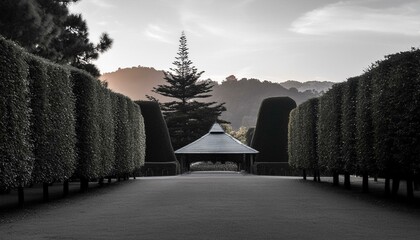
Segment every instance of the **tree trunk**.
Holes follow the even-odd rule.
[[[392,186],[392,195],[394,196],[398,195],[399,187],[400,183],[400,179],[399,177],[395,177],[394,179],[393,177]]]
[[[104,184],[104,178],[102,177],[100,179],[99,177],[98,183],[100,187],[101,185],[101,188]]]
[[[335,186],[339,186],[339,174],[337,173],[333,173],[333,185]]]
[[[304,168],[302,173],[303,175],[303,180],[306,180],[307,178],[306,174],[306,170]]]
[[[49,200],[49,183],[44,182],[43,185],[43,200],[44,202],[48,202]]]
[[[367,173],[364,173],[362,177],[363,178],[362,182],[363,180],[362,185],[362,190],[364,193],[368,193],[369,191],[369,178]]]
[[[69,191],[69,180],[64,180],[63,185],[63,195],[64,197],[68,195]]]
[[[18,203],[19,207],[23,207],[24,205],[24,190],[23,186],[19,186],[18,189]]]
[[[81,177],[80,180],[80,191],[83,193],[88,191],[89,181],[87,178]]]
[[[390,179],[391,178],[387,177],[385,179],[385,195],[390,195]]]
[[[412,177],[407,177],[406,183],[407,185],[407,196],[409,199],[413,199],[414,197],[413,181]]]
[[[344,185],[345,189],[351,189],[350,174],[346,172],[344,175]]]
[[[317,172],[315,169],[313,172],[313,181],[316,182],[317,180]]]

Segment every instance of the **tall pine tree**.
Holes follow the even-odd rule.
[[[171,71],[165,72],[166,85],[159,85],[152,90],[154,92],[167,97],[176,99],[170,102],[162,103],[161,106],[171,137],[173,147],[177,149],[186,145],[197,139],[207,133],[212,124],[217,121],[222,112],[226,110],[224,103],[218,104],[215,102],[200,102],[196,100],[210,97],[210,93],[213,86],[211,82],[207,81],[198,81],[204,71],[199,72],[189,59],[188,54],[187,40],[184,32],[181,33],[179,50],[173,64],[176,68],[170,68]]]

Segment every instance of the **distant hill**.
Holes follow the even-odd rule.
[[[107,82],[109,88],[116,92],[122,93],[127,96],[134,100],[146,100],[145,95],[150,95],[161,99],[162,96],[156,94],[151,91],[154,86],[165,83],[164,79],[164,75],[163,71],[157,70],[153,68],[138,66],[140,67],[125,68],[121,68],[114,72],[108,73],[103,74],[100,78],[100,80]]]
[[[333,82],[325,81],[313,81],[301,82],[293,80],[288,80],[288,81],[280,83],[280,85],[281,85],[287,89],[294,88],[301,92],[308,91],[306,90],[315,91],[319,93],[324,92],[325,92],[330,88],[331,88],[334,83]]]
[[[295,100],[298,105],[310,98],[316,97],[333,85],[333,82],[322,82],[314,81],[303,83],[295,81],[289,81],[282,83],[277,83],[246,78],[238,80],[235,76],[231,75],[221,83],[213,81],[214,86],[211,97],[205,100],[208,101],[225,102],[227,110],[222,116],[223,119],[229,121],[235,129],[241,126],[255,126],[258,111],[262,100],[268,97],[279,96],[288,96]],[[138,67],[126,68],[102,75],[100,79],[107,82],[110,89],[124,94],[135,100],[146,100],[145,95],[150,95],[156,97],[159,101],[164,102],[170,99],[156,94],[151,91],[154,86],[165,83],[163,71],[160,71],[153,68],[143,67]]]

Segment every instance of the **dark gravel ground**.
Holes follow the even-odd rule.
[[[0,239],[195,239],[330,239],[420,239],[420,206],[416,203],[407,203],[400,199],[394,200],[385,199],[378,191],[371,194],[362,194],[355,186],[352,191],[332,187],[329,183],[315,183],[294,178],[245,175],[231,172],[201,172],[172,177],[153,177],[127,181],[91,191],[87,194],[78,194],[71,197],[44,204],[36,204],[22,210],[11,211],[2,216],[3,220],[0,225]]]

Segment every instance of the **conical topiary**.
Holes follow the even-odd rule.
[[[162,114],[158,103],[153,101],[135,101],[140,106],[144,119],[146,138],[146,148],[145,165],[142,172],[147,176],[174,175],[178,173],[178,165],[171,142],[167,126]]]
[[[274,97],[263,100],[260,107],[255,131],[251,143],[251,147],[259,151],[259,153],[256,158],[254,167],[257,174],[275,174],[273,175],[285,174],[288,169],[288,154],[287,150],[288,146],[288,124],[290,111],[296,107],[296,104],[294,100],[288,97]]]

